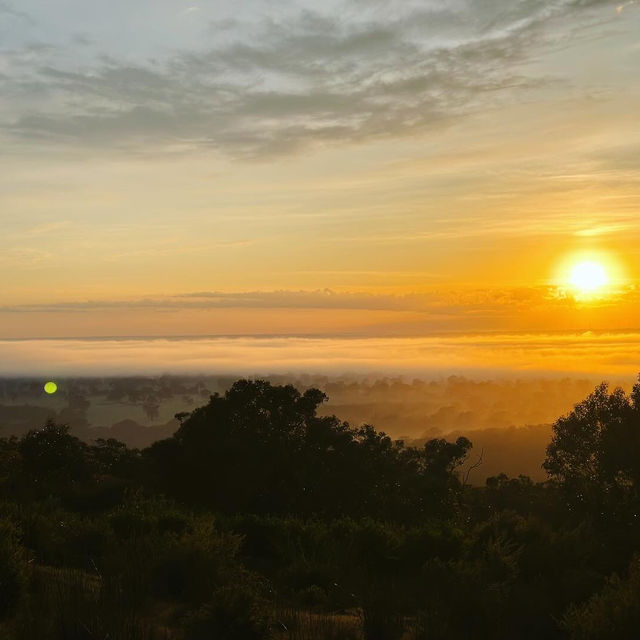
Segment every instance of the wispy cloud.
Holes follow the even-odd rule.
[[[40,224],[32,227],[24,231],[24,235],[43,235],[50,234],[57,231],[67,228],[71,225],[71,221],[67,220],[60,220],[47,223]]]
[[[10,2],[7,0],[0,0],[0,19],[1,21],[4,15],[13,18],[30,25],[35,24],[34,18],[28,13],[18,9]]]
[[[514,100],[513,94],[547,84],[549,75],[524,71],[521,65],[534,59],[542,44],[565,39],[568,34],[555,32],[569,19],[574,27],[607,19],[596,10],[613,5],[603,0],[557,0],[547,3],[524,0],[507,5],[488,0],[435,7],[394,4],[394,14],[358,4],[359,11],[349,11],[345,5],[323,12],[305,7],[281,12],[258,23],[236,21],[226,37],[212,38],[213,44],[166,55],[154,62],[130,64],[113,56],[71,64],[63,51],[24,60],[24,51],[14,53],[1,82],[6,95],[13,96],[2,120],[4,134],[40,143],[74,143],[115,147],[165,146],[178,143],[219,150],[240,157],[291,152],[305,145],[368,140],[411,134],[450,124],[482,105],[493,105],[497,99]]]
[[[38,268],[52,259],[54,255],[51,251],[30,247],[12,247],[3,251],[0,255],[0,266],[20,264],[22,268]]]
[[[631,5],[636,4],[636,0],[628,0],[628,1],[618,5],[616,8],[618,14],[622,14],[625,8],[626,8]]]
[[[241,292],[205,291],[158,297],[144,297],[116,300],[94,300],[8,305],[0,306],[0,313],[29,313],[87,311],[114,309],[310,309],[412,311],[433,314],[477,315],[481,313],[498,315],[519,313],[521,309],[533,310],[536,306],[551,307],[557,306],[572,307],[581,304],[581,300],[559,285],[505,289],[491,289],[443,290],[431,293],[385,294],[375,294],[359,292],[337,292],[330,289],[290,291],[286,290]],[[616,292],[588,301],[591,307],[606,307],[637,301],[640,294],[636,286],[627,286]]]

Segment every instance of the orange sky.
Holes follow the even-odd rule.
[[[157,335],[355,335],[373,338],[483,332],[615,331],[640,329],[638,282],[640,278],[640,64],[640,6],[600,1],[555,0],[548,3],[463,3],[449,7],[373,2],[355,9],[355,0],[334,0],[321,7],[301,0],[278,6],[254,0],[232,13],[225,2],[188,6],[178,0],[118,2],[87,12],[78,0],[66,0],[58,10],[42,0],[0,6],[0,68],[4,99],[0,111],[0,214],[3,224],[0,291],[0,338]],[[566,286],[570,270],[580,260],[595,260],[606,269],[611,283],[590,299]]]

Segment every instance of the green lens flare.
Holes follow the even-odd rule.
[[[48,394],[55,394],[58,388],[56,383],[51,381],[47,382],[44,386],[44,391]]]

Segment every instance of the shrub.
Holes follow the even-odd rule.
[[[216,590],[209,602],[204,605],[194,613],[188,616],[185,622],[185,640],[210,640],[214,638],[218,640],[258,640],[268,637],[270,633],[270,617],[258,586],[250,581],[244,583],[224,586]]]
[[[585,603],[580,606],[572,605],[563,618],[561,625],[564,630],[568,632],[573,640],[632,640],[638,637],[638,631],[640,627],[640,556],[635,556],[630,566],[628,575],[625,579],[615,575],[610,578],[601,592],[593,596]]]
[[[15,529],[9,521],[2,519],[0,523],[0,620],[12,614],[22,597],[26,582],[26,565],[24,555],[24,549],[19,545]]]

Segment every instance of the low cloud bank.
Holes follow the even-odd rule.
[[[579,333],[510,333],[458,334],[411,338],[407,337],[378,338],[292,337],[126,338],[98,339],[0,340],[0,376],[113,375],[179,373],[220,373],[236,375],[261,375],[292,372],[337,373],[397,373],[417,376],[458,373],[469,375],[507,375],[512,372],[522,374],[587,374],[591,376],[630,376],[640,370],[640,332]]]

